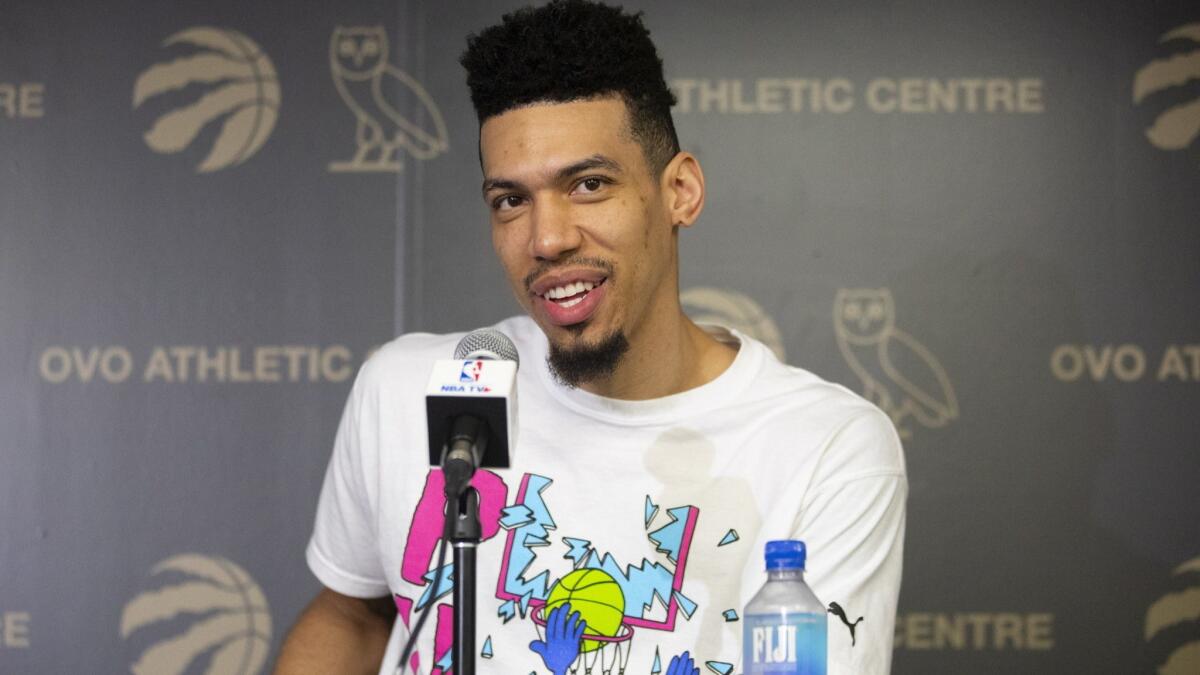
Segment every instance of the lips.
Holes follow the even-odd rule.
[[[580,323],[590,318],[605,295],[607,278],[596,273],[573,275],[555,275],[539,281],[532,289],[536,299],[536,303],[545,313],[553,324],[560,326],[568,326]]]

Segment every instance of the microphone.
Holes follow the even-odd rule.
[[[516,437],[516,376],[519,360],[515,346],[507,336],[493,329],[481,329],[466,335],[456,346],[453,360],[439,360],[434,363],[426,394],[426,405],[430,464],[443,468],[447,496],[456,496],[467,486],[477,468],[509,468]]]

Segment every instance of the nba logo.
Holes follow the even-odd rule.
[[[464,361],[460,377],[460,382],[475,382],[479,380],[482,372],[483,364],[483,360],[473,360],[471,361]]]

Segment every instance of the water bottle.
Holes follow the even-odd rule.
[[[803,580],[807,547],[799,540],[779,540],[766,543],[765,556],[768,580],[747,605],[743,613],[743,675],[825,675],[827,654],[827,619],[825,607]]]

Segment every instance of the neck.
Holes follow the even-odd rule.
[[[630,349],[622,358],[615,372],[605,378],[581,384],[580,388],[596,395],[625,400],[644,400],[673,395],[705,384],[716,378],[730,366],[736,356],[737,349],[716,340],[684,315],[681,309],[677,309],[666,326],[642,338],[631,338]]]

